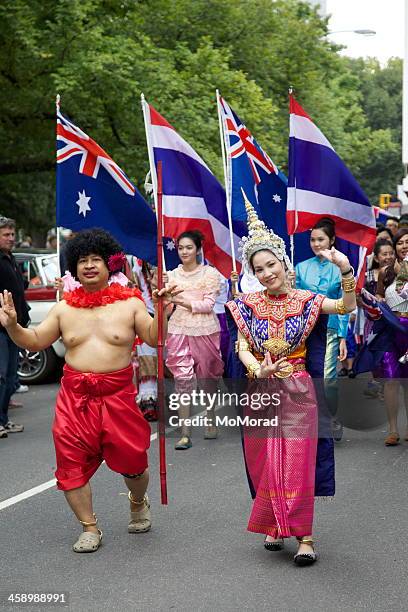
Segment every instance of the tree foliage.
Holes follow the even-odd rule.
[[[308,3],[291,0],[61,0],[4,0],[0,6],[0,89],[1,115],[0,212],[14,216],[29,231],[46,229],[55,223],[55,94],[61,93],[61,110],[108,151],[140,187],[148,170],[143,120],[140,105],[141,92],[192,144],[222,180],[222,170],[215,93],[217,87],[242,117],[264,148],[279,165],[286,168],[288,127],[287,94],[289,85],[373,198],[399,177],[400,118],[401,66],[394,60],[384,69],[373,61],[348,60],[339,56],[337,47],[326,39],[327,24]]]
[[[381,193],[389,193],[394,194],[403,174],[403,170],[401,158],[402,142],[402,73],[403,63],[401,58],[391,58],[383,68],[375,58],[365,60],[361,59],[348,60],[348,66],[352,73],[358,81],[362,108],[364,112],[369,133],[367,139],[367,148],[363,165],[359,170],[358,177],[369,193],[374,197]]]

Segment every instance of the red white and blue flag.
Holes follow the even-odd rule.
[[[242,189],[260,217],[277,235],[284,239],[288,254],[290,246],[286,220],[287,194],[287,178],[278,168],[273,161],[261,147],[250,131],[224,98],[219,96],[218,100],[220,117],[222,121],[227,164],[227,174],[226,187],[228,196],[227,200],[231,210],[231,216],[236,225],[237,234],[247,235],[247,216],[242,195]],[[302,261],[313,255],[310,246],[310,237],[308,233],[302,233],[295,236],[295,263]]]
[[[77,231],[97,227],[105,228],[119,241],[127,253],[135,255],[153,264],[157,262],[157,224],[155,214],[124,172],[100,146],[61,112],[57,105],[57,212],[57,225]]]
[[[148,137],[148,145],[153,155],[154,167],[151,172],[157,171],[157,162],[162,161],[163,223],[163,234],[176,239],[181,232],[197,229],[206,237],[203,246],[205,259],[215,266],[228,279],[233,268],[230,236],[227,211],[225,190],[199,155],[151,105],[144,103],[145,118]],[[239,235],[233,233],[234,252],[238,251]],[[237,269],[240,270],[240,265],[237,261]]]
[[[358,275],[362,272],[366,253],[371,251],[376,238],[376,224],[374,211],[365,193],[327,139],[296,100],[290,94],[289,178],[288,182],[287,222],[289,234],[304,231],[313,227],[317,221],[323,217],[331,217],[335,223],[336,238],[349,243],[347,248],[339,248],[348,255]]]
[[[387,220],[392,216],[391,213],[390,213],[380,207],[374,206],[373,207],[375,215],[376,223],[386,225]]]

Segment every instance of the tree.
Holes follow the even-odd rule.
[[[401,168],[396,161],[398,145],[398,98],[401,87],[398,62],[391,63],[387,70],[361,60],[353,62],[338,55],[338,47],[326,40],[327,24],[308,3],[294,0],[78,0],[4,0],[0,7],[0,102],[2,107],[0,141],[3,155],[0,165],[0,212],[14,216],[31,234],[35,229],[43,231],[55,223],[55,96],[58,91],[62,97],[61,109],[104,148],[140,187],[148,168],[143,120],[139,102],[141,92],[199,152],[219,178],[223,179],[215,95],[217,87],[242,118],[265,150],[284,170],[287,165],[288,112],[288,87],[293,85],[297,96],[372,197],[376,196],[379,185],[390,185]],[[398,91],[385,110],[376,105],[375,92],[379,87],[390,102],[394,88]]]
[[[181,42],[173,50],[157,47],[144,32],[137,29],[138,6],[133,3],[95,1],[63,0],[56,5],[52,0],[30,3],[6,1],[2,7],[4,34],[0,54],[4,68],[0,75],[2,106],[7,110],[1,118],[3,128],[1,140],[4,161],[1,168],[0,191],[3,214],[13,214],[28,231],[40,226],[44,229],[54,224],[55,95],[58,91],[62,97],[62,111],[103,146],[136,182],[142,183],[148,168],[143,121],[139,102],[141,91],[158,108],[197,149],[221,177],[221,160],[214,87],[221,86],[232,102],[238,99],[244,101],[240,106],[254,124],[254,128],[269,134],[274,130],[275,114],[271,101],[264,97],[261,88],[243,72],[229,67],[229,54],[213,48],[210,39],[204,37],[193,51]],[[100,14],[104,12],[106,18],[101,22]],[[33,12],[28,14],[27,3]]]
[[[403,168],[401,159],[402,141],[402,60],[398,58],[391,58],[384,67],[375,58],[365,59],[347,59],[348,68],[358,80],[358,84],[361,95],[361,104],[370,133],[367,143],[367,152],[360,166],[358,174],[362,184],[373,201],[377,201],[380,193],[395,193],[397,184],[401,182],[403,174]]]

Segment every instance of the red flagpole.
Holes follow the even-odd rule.
[[[159,415],[158,428],[159,450],[161,501],[162,505],[167,505],[168,501],[167,494],[166,448],[165,445],[165,404],[164,381],[164,342],[163,333],[164,311],[163,303],[159,299],[158,312],[158,342],[157,346],[158,368],[158,407]],[[163,229],[162,220],[163,216],[162,207],[162,163],[160,160],[157,165],[157,218],[158,222],[157,233],[157,250],[158,272],[158,289],[163,289]]]

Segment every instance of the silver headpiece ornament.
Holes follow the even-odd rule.
[[[288,270],[293,270],[293,267],[286,253],[286,249],[284,240],[274,233],[272,229],[268,229],[263,221],[259,219],[255,210],[249,201],[243,189],[241,189],[244,199],[247,216],[248,236],[242,238],[239,248],[242,254],[242,261],[245,271],[250,274],[253,274],[250,263],[252,255],[258,251],[267,249],[272,252],[276,258],[285,264]]]

